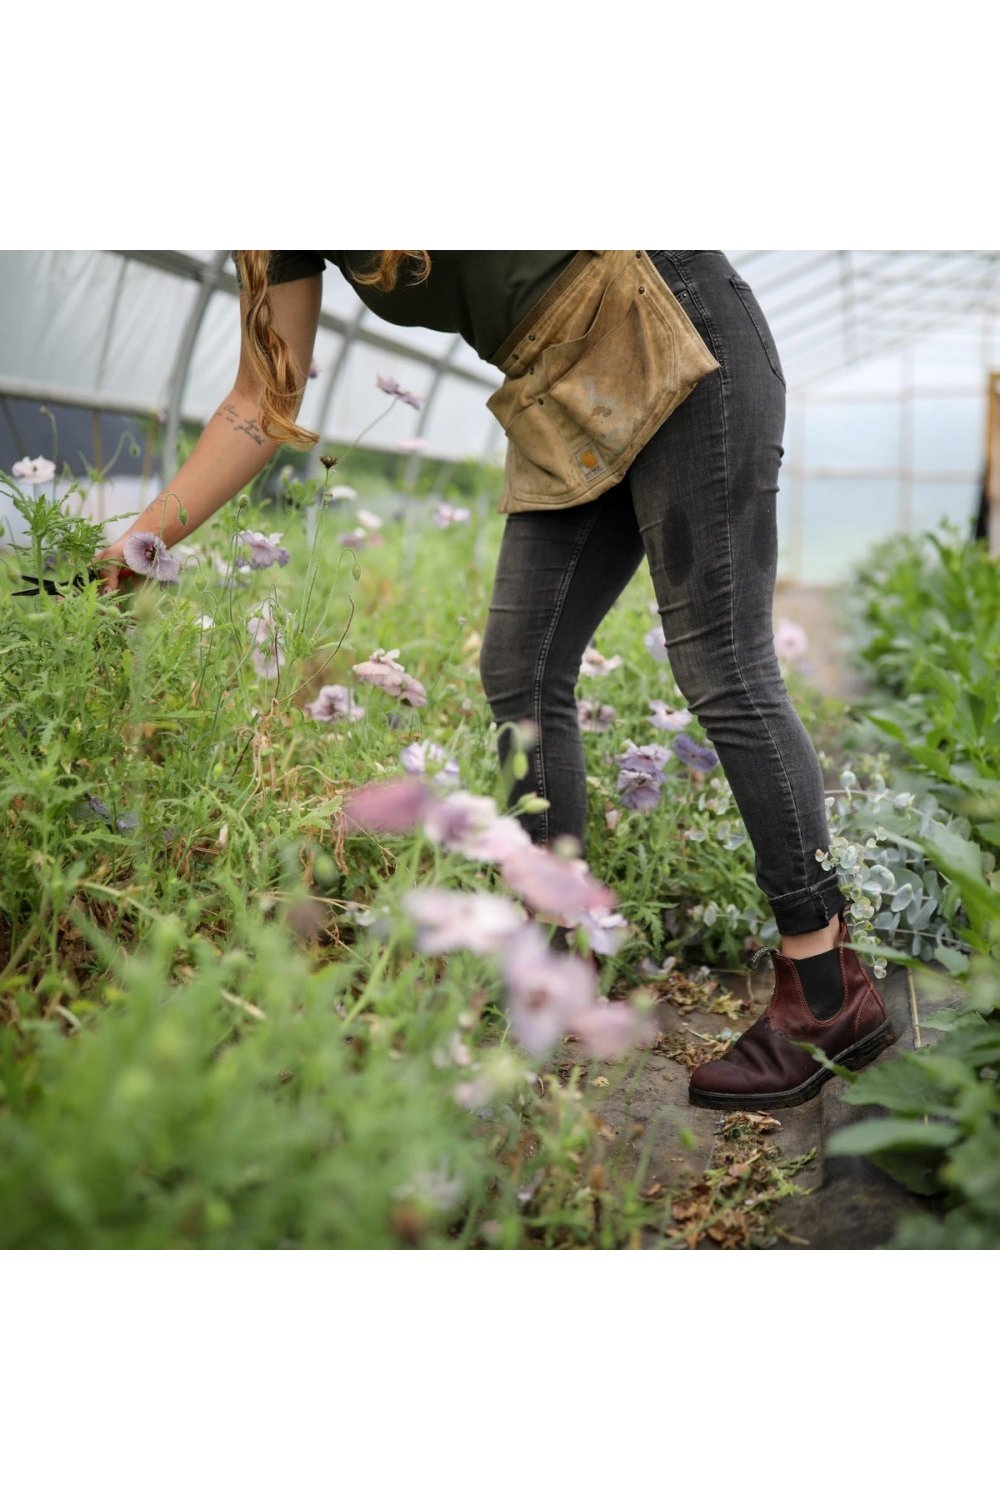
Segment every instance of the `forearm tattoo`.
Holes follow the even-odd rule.
[[[264,445],[267,440],[255,419],[244,417],[232,403],[225,403],[217,409],[215,415],[224,417],[236,431],[244,433],[260,446]]]

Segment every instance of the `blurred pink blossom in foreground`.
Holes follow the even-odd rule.
[[[465,949],[480,954],[497,952],[526,921],[524,914],[509,898],[488,893],[469,893],[430,888],[410,891],[403,898],[403,907],[418,922],[417,949],[429,954]]]
[[[592,966],[578,956],[553,953],[540,929],[532,924],[515,934],[507,943],[501,958],[512,1026],[518,1042],[534,1056],[546,1055],[565,1036],[584,1009],[594,1002],[596,995],[596,973]]]
[[[610,910],[615,904],[616,898],[610,889],[595,879],[583,858],[563,858],[542,846],[530,843],[503,860],[500,867],[503,880],[543,918],[573,926],[581,920],[584,914]]]
[[[384,782],[372,784],[352,791],[345,799],[341,812],[341,825],[347,832],[362,830],[376,832],[405,834],[413,831],[419,824],[432,800],[434,795],[423,780],[407,776]]]
[[[656,1027],[652,1020],[637,1013],[631,1006],[621,1002],[598,1003],[580,1010],[570,1018],[570,1031],[592,1055],[610,1061],[621,1057],[635,1045],[652,1042],[656,1034]]]

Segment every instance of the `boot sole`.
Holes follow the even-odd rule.
[[[689,1087],[689,1102],[695,1106],[726,1110],[769,1110],[793,1107],[814,1097],[826,1083],[835,1076],[829,1068],[823,1067],[795,1088],[781,1092],[748,1094],[719,1093]],[[832,1059],[835,1064],[859,1070],[875,1060],[878,1055],[897,1039],[888,1018],[882,1025],[855,1045]]]

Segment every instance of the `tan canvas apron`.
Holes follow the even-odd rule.
[[[621,479],[650,436],[718,363],[645,251],[580,251],[491,359],[507,377],[486,403],[503,427],[508,439],[501,513],[570,507],[596,498]]]

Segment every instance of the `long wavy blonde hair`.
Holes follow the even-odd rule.
[[[240,281],[246,294],[246,302],[242,320],[245,346],[250,364],[262,387],[259,403],[259,424],[266,437],[298,448],[310,448],[319,441],[320,434],[295,423],[294,416],[304,389],[297,381],[289,349],[273,326],[268,277],[271,252],[267,250],[241,250],[234,253]],[[377,251],[372,266],[363,273],[351,271],[352,279],[359,284],[372,285],[381,291],[390,292],[395,288],[401,267],[408,259],[418,262],[412,281],[416,283],[426,280],[430,273],[430,254],[426,251]]]

